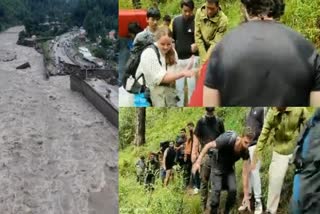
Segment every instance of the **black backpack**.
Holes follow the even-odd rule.
[[[320,207],[320,108],[318,108],[316,112],[312,118],[308,122],[305,129],[302,133],[298,141],[297,146],[293,155],[293,162],[296,167],[293,189],[292,208],[292,213],[304,213],[308,214],[319,213]]]
[[[136,78],[136,71],[140,63],[141,57],[142,52],[147,48],[152,48],[156,53],[160,64],[161,66],[160,55],[158,48],[154,45],[154,40],[153,35],[149,33],[145,33],[135,41],[134,45],[131,51],[130,50],[130,55],[128,60],[125,65],[124,70],[122,82],[123,87],[130,93],[136,94],[146,92],[147,89],[144,76],[143,74]],[[141,77],[143,80],[143,84],[141,85],[138,81]],[[131,84],[127,83],[131,82]]]
[[[160,142],[160,148],[162,152],[163,154],[165,150],[169,147],[170,141],[162,141],[164,142]]]

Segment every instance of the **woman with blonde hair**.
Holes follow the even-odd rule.
[[[141,55],[141,60],[136,73],[136,78],[143,76],[145,81],[146,86],[150,89],[150,95],[152,106],[163,107],[176,106],[179,100],[174,86],[175,80],[185,77],[190,77],[194,75],[194,72],[191,70],[192,64],[187,66],[186,68],[181,71],[176,71],[177,67],[177,63],[178,59],[177,54],[173,47],[173,43],[172,34],[168,27],[164,26],[155,31],[155,41],[152,45],[155,47],[149,47],[144,50]]]

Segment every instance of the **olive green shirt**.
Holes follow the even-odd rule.
[[[220,10],[214,17],[208,18],[206,11],[206,6],[204,3],[197,11],[195,17],[195,41],[197,45],[199,51],[199,55],[201,60],[202,65],[210,56],[217,43],[222,39],[227,30],[228,20],[227,16]]]
[[[268,138],[271,137],[270,141],[272,145],[273,151],[274,151],[282,155],[288,155],[293,153],[296,143],[298,137],[301,130],[305,124],[307,119],[308,113],[307,109],[303,107],[287,107],[285,111],[281,112],[274,108],[269,109],[265,119],[262,131],[260,135],[257,143],[256,158],[259,159],[263,150],[265,146],[269,141]]]

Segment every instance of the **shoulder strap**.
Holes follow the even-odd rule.
[[[152,45],[151,43],[148,47],[152,48],[156,53],[156,54],[158,58],[158,62],[159,60],[160,65],[162,65],[160,58],[160,53],[158,47],[152,43]]]

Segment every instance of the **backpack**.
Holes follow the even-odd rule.
[[[292,203],[291,202],[292,209],[292,213],[296,213],[299,214],[304,213],[309,214],[314,213],[318,213],[320,209],[320,191],[319,193],[320,185],[320,108],[318,108],[316,112],[312,118],[307,122],[305,129],[300,136],[298,141],[297,146],[293,154],[293,162],[296,167],[294,179]]]
[[[146,86],[145,79],[143,74],[136,78],[136,71],[140,63],[141,57],[142,52],[146,49],[148,48],[152,48],[156,53],[160,64],[161,66],[160,55],[158,48],[154,45],[154,40],[153,35],[149,33],[144,33],[146,34],[142,34],[142,36],[137,39],[133,45],[133,47],[130,52],[130,55],[124,67],[124,71],[122,80],[122,84],[126,91],[133,94],[137,94],[146,92],[149,93]],[[141,77],[143,81],[143,82],[142,86],[138,81]]]

